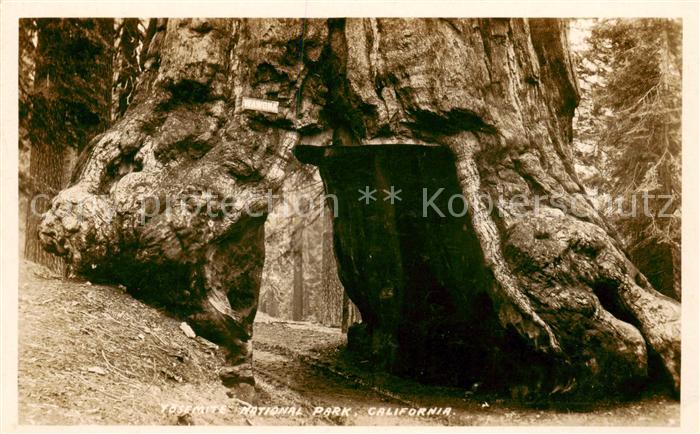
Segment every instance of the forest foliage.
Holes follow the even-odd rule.
[[[633,260],[658,290],[680,300],[681,196],[682,190],[681,170],[682,64],[682,26],[680,21],[668,19],[608,19],[597,21],[591,28],[587,50],[579,54],[578,72],[583,83],[582,108],[589,110],[582,121],[579,112],[578,137],[581,142],[589,141],[594,145],[585,162],[598,170],[598,175],[588,179],[587,185],[606,198],[599,203],[600,208],[612,221]]]

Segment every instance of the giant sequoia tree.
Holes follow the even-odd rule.
[[[67,256],[78,272],[122,283],[135,295],[169,305],[174,312],[187,318],[199,333],[226,346],[231,369],[222,376],[232,384],[252,381],[251,336],[263,260],[263,228],[270,190],[279,189],[296,145],[324,146],[296,148],[299,159],[319,165],[327,191],[337,195],[341,206],[333,227],[341,281],[362,314],[363,326],[351,329],[350,344],[395,372],[447,381],[481,380],[516,391],[594,396],[643,382],[655,371],[663,372],[678,391],[680,380],[680,304],[656,292],[625,255],[614,233],[587,200],[571,165],[571,119],[579,98],[564,24],[556,20],[494,19],[364,19],[159,20],[148,49],[141,57],[146,68],[127,113],[110,130],[94,139],[82,157],[72,186],[60,193],[43,222],[40,235],[50,250]],[[463,198],[469,213],[421,218],[421,190],[440,187]],[[357,201],[357,187],[384,189],[397,184],[405,195],[395,208],[380,198],[374,208]],[[242,97],[265,98],[281,102],[278,114],[243,110]],[[434,204],[444,210],[448,199],[442,195]],[[490,211],[484,198],[500,198]],[[535,196],[557,198],[533,205]],[[194,212],[207,203],[211,213]]]

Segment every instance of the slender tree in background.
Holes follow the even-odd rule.
[[[361,321],[361,316],[358,308],[354,305],[352,301],[349,297],[346,292],[343,292],[342,300],[341,319],[341,331],[345,333],[348,332],[349,328],[354,324]]]
[[[31,93],[33,88],[35,63],[35,53],[36,47],[34,41],[36,37],[36,19],[21,19],[19,25],[19,79],[18,83],[19,87],[19,108],[20,150],[28,151],[31,145],[29,141],[28,132],[30,116],[32,112],[31,107]]]
[[[27,214],[25,256],[29,259],[56,269],[60,268],[60,262],[41,248],[37,235],[39,216],[48,209],[50,198],[66,185],[70,175],[71,155],[81,151],[90,139],[109,125],[110,115],[112,71],[113,19],[37,19],[36,24],[35,74],[31,94],[25,99],[31,107],[31,118],[24,115],[20,106],[20,117],[27,121],[27,136],[31,145],[30,169],[27,179],[32,200]],[[25,38],[23,46],[28,46]]]
[[[272,211],[266,223],[265,236],[266,259],[261,283],[260,310],[276,318],[312,321],[328,326],[341,327],[341,315],[343,308],[343,288],[338,278],[338,272],[333,251],[332,212],[323,202],[323,190],[318,171],[312,166],[296,164],[286,177],[279,201]],[[356,309],[350,300],[354,315],[349,315],[351,320],[360,320]]]
[[[19,69],[18,86],[19,100],[18,104],[19,108],[18,118],[19,122],[19,157],[18,161],[19,171],[19,209],[20,235],[25,233],[26,218],[28,202],[32,193],[31,185],[28,181],[29,163],[31,151],[31,143],[29,137],[29,131],[30,117],[32,113],[31,100],[35,70],[35,57],[36,19],[22,19],[19,23]],[[20,245],[20,257],[24,256],[24,241]]]
[[[682,28],[680,21],[665,19],[615,19],[598,22],[593,29],[590,41],[592,45],[591,51],[604,58],[609,67],[600,70],[603,80],[601,85],[596,87],[594,99],[597,111],[604,119],[599,136],[598,150],[603,157],[599,163],[605,175],[601,180],[613,198],[607,211],[612,218],[634,262],[660,292],[680,300],[681,185],[681,69]]]
[[[293,284],[292,293],[292,319],[296,321],[300,321],[304,319],[304,307],[305,301],[303,255],[303,237],[304,221],[297,216],[291,220],[292,230],[290,242],[290,249],[292,261]]]

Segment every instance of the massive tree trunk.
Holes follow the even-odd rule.
[[[232,383],[252,380],[250,341],[263,259],[263,230],[269,190],[278,190],[295,146],[301,143],[324,147],[299,147],[298,158],[319,165],[328,192],[337,194],[341,206],[333,225],[341,281],[361,312],[364,326],[350,329],[350,346],[363,350],[395,372],[453,382],[482,381],[520,393],[556,393],[590,397],[617,391],[646,380],[651,367],[665,371],[677,391],[680,383],[680,304],[657,293],[628,259],[608,226],[586,199],[571,164],[571,120],[578,97],[564,26],[558,20],[463,19],[199,20],[160,20],[146,57],[147,70],[129,110],[113,128],[93,141],[70,188],[61,193],[43,222],[45,243],[53,250],[68,256],[80,272],[125,283],[134,294],[164,302],[191,321],[196,331],[228,347],[231,370],[223,376]],[[451,203],[458,215],[421,217],[422,189],[446,189],[434,203],[444,214]],[[266,98],[281,102],[278,114],[243,110],[242,97]],[[383,198],[392,185],[403,187],[405,200],[395,207]],[[357,188],[377,188],[375,208],[358,201]],[[464,214],[450,196],[462,196],[469,212]],[[76,205],[87,200],[92,204],[76,220]],[[536,195],[557,199],[532,206]],[[212,213],[194,212],[208,203]],[[496,203],[490,213],[485,197]]]

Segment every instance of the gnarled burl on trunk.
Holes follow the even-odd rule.
[[[71,187],[60,193],[44,218],[40,236],[50,250],[68,257],[78,273],[125,284],[135,296],[161,303],[186,318],[200,334],[228,348],[230,369],[222,376],[230,384],[253,381],[251,338],[264,255],[263,228],[269,201],[288,171],[293,148],[302,143],[318,147],[298,147],[297,156],[320,167],[327,191],[339,198],[339,212],[334,221],[335,247],[342,283],[362,314],[363,324],[350,330],[349,345],[393,371],[420,378],[461,383],[479,381],[517,393],[593,397],[623,391],[647,381],[652,369],[662,371],[677,392],[680,385],[680,304],[656,292],[628,259],[614,233],[587,199],[571,165],[571,120],[579,97],[563,22],[541,19],[366,19],[209,19],[161,20],[146,55],[146,68],[135,98],[123,119],[93,141],[83,156]],[[279,101],[279,113],[243,110],[243,96]],[[377,203],[359,203],[357,189],[378,189]],[[402,201],[384,202],[382,189],[403,189]],[[432,195],[444,188],[423,218],[424,188]]]

